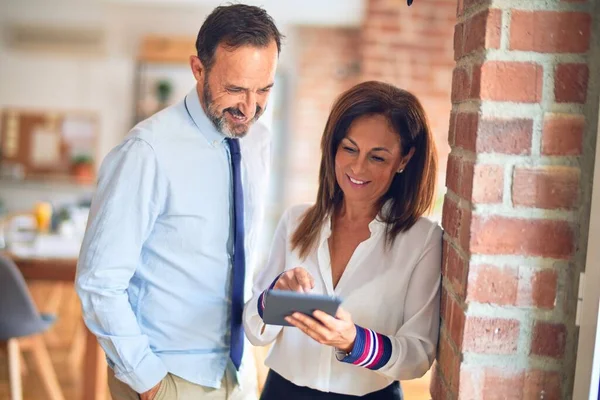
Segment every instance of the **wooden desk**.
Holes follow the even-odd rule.
[[[107,397],[106,363],[103,351],[98,344],[95,336],[85,327],[86,336],[85,343],[84,370],[84,377],[83,386],[81,394],[81,400],[105,400]],[[76,273],[77,259],[41,258],[23,258],[10,253],[2,253],[14,261],[26,280],[40,280],[60,282],[68,282],[73,283]]]

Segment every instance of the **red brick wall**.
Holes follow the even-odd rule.
[[[448,145],[448,129],[451,106],[450,98],[452,74],[454,64],[452,45],[457,0],[423,0],[409,8],[396,0],[367,0],[364,22],[360,29],[302,27],[296,31],[298,65],[296,91],[293,102],[293,122],[290,181],[287,202],[313,201],[318,173],[319,141],[332,102],[342,91],[361,81],[373,79],[389,82],[412,92],[420,99],[426,110],[436,141],[440,157],[439,194],[443,194]],[[347,66],[360,66],[360,75],[340,76]]]
[[[358,78],[360,29],[305,27],[299,27],[294,34],[297,38],[295,47],[297,62],[297,68],[294,85],[294,97],[291,103],[292,117],[291,147],[288,152],[290,156],[286,186],[286,204],[294,204],[305,202],[314,202],[318,186],[318,174],[320,159],[320,140],[334,99],[344,91],[359,82]]]
[[[591,72],[600,70],[590,53],[592,0],[567,0],[551,2],[513,1],[461,0],[416,0],[411,8],[399,0],[367,0],[366,16],[361,29],[302,28],[298,37],[300,66],[297,75],[290,176],[288,202],[312,201],[316,190],[320,137],[333,99],[352,84],[365,79],[386,80],[418,95],[426,108],[440,151],[440,165],[447,189],[443,207],[444,240],[442,322],[438,358],[431,389],[433,400],[502,398],[519,399],[569,399],[572,388],[577,337],[574,323],[578,273],[584,266],[598,104],[596,87],[588,88]],[[339,71],[359,61],[361,66],[360,76],[340,76]]]
[[[433,399],[479,399],[490,398],[525,399],[554,399],[571,398],[577,337],[574,323],[577,275],[583,268],[591,170],[593,163],[593,146],[584,146],[584,140],[594,133],[597,102],[588,95],[591,29],[590,2],[498,2],[493,8],[488,1],[460,0],[454,39],[454,51],[457,64],[452,77],[452,112],[449,131],[450,153],[448,164],[443,220],[445,232],[443,274],[442,327],[436,372],[431,387]]]
[[[367,0],[366,5],[366,12],[362,29],[362,80],[374,79],[386,81],[414,93],[421,101],[427,113],[429,121],[435,137],[440,159],[439,192],[443,196],[443,190],[448,148],[448,130],[451,105],[450,99],[452,75],[454,64],[452,46],[454,27],[456,20],[456,0],[416,0],[412,7],[407,7],[405,0]]]

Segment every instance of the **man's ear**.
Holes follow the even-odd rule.
[[[195,78],[198,82],[202,81],[204,79],[205,69],[201,61],[198,56],[192,55],[191,55],[189,59],[190,67]]]

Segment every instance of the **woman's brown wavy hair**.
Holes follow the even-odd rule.
[[[385,116],[393,129],[399,136],[403,156],[407,155],[412,147],[416,150],[402,173],[395,174],[389,189],[380,200],[378,218],[386,224],[386,241],[390,245],[399,233],[407,230],[415,224],[418,219],[432,207],[435,192],[437,165],[436,149],[423,107],[413,94],[385,83],[374,81],[369,81],[358,84],[342,94],[334,103],[323,134],[321,144],[322,156],[319,175],[320,183],[315,204],[306,211],[292,236],[291,243],[292,249],[298,249],[301,258],[305,259],[315,245],[324,222],[343,202],[343,193],[336,180],[335,167],[335,156],[340,142],[346,135],[353,121],[363,116],[377,114]],[[389,210],[383,215],[382,206],[390,200]]]

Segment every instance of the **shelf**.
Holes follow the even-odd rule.
[[[142,41],[137,61],[146,62],[172,64],[188,64],[190,55],[196,55],[195,44],[195,38],[191,37],[165,36],[147,35]]]
[[[18,179],[0,178],[0,186],[4,187],[15,188],[57,189],[62,188],[66,189],[89,190],[94,190],[96,185],[94,183],[86,184],[81,183],[75,180],[75,178],[66,176],[60,177],[55,176],[49,177],[38,176],[20,180]]]

